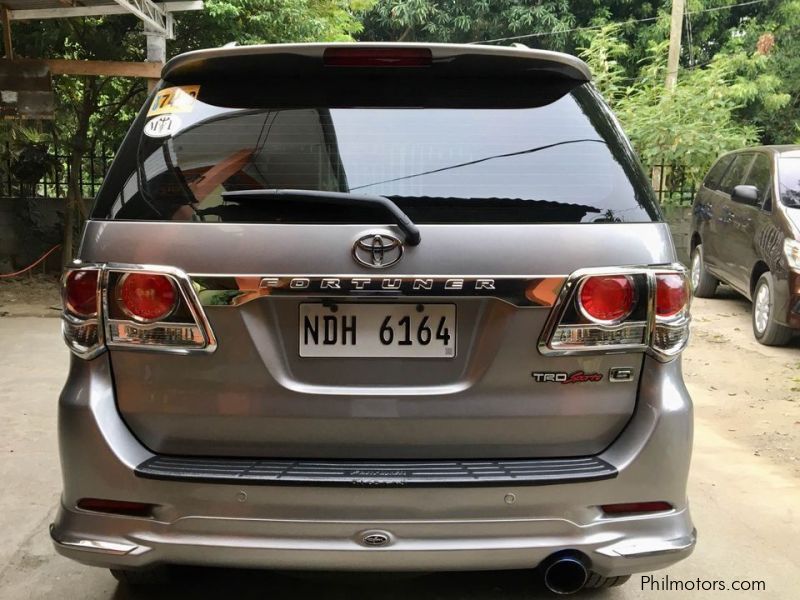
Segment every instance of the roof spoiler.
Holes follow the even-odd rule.
[[[246,69],[255,68],[296,73],[304,67],[311,71],[324,67],[323,58],[327,50],[350,52],[378,53],[382,56],[390,55],[394,50],[401,54],[416,50],[430,52],[430,66],[438,71],[452,75],[466,74],[471,75],[507,73],[513,75],[540,73],[581,82],[591,81],[591,74],[588,67],[582,60],[567,54],[516,46],[511,47],[465,44],[440,44],[362,42],[358,43],[334,43],[284,44],[225,47],[195,51],[176,56],[167,63],[162,71],[162,79],[180,82],[196,79],[213,72],[230,74],[241,67]],[[363,66],[383,68],[375,63]],[[339,64],[329,68],[342,68]],[[394,66],[387,62],[386,67]]]

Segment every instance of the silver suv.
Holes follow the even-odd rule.
[[[632,573],[662,568],[689,555],[696,541],[685,494],[692,442],[692,403],[683,383],[679,357],[689,334],[689,290],[668,231],[630,144],[591,83],[587,66],[571,56],[521,48],[408,44],[310,44],[239,47],[194,52],[173,59],[122,145],[86,226],[77,264],[64,276],[64,337],[74,356],[58,411],[64,489],[52,536],[58,552],[86,564],[108,567],[125,582],[143,582],[165,565],[182,564],[325,570],[427,570],[540,569],[549,589],[562,593],[621,583]]]

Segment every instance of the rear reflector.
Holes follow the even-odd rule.
[[[653,502],[623,503],[604,505],[600,507],[604,513],[614,515],[644,513],[669,511],[674,508],[671,504],[661,501],[655,501]]]
[[[89,511],[107,513],[139,517],[151,517],[154,509],[156,505],[151,504],[135,502],[93,498],[84,498],[78,501],[77,506],[80,509]]]
[[[341,67],[423,67],[432,65],[432,54],[429,48],[386,48],[366,47],[362,48],[344,47],[342,48],[329,48],[324,51],[323,61],[326,66]]]
[[[120,306],[127,316],[140,323],[151,323],[165,318],[171,314],[177,305],[177,290],[172,279],[164,275],[149,273],[127,273],[120,280],[117,286],[117,296]]]
[[[67,311],[76,316],[83,318],[90,318],[96,316],[98,309],[98,279],[99,269],[81,269],[71,271],[66,274],[63,295],[64,305]]]
[[[591,321],[605,323],[614,323],[620,321],[629,315],[633,309],[635,301],[635,289],[630,277],[624,275],[604,276],[587,277],[582,283],[579,295],[579,305],[584,315]]]

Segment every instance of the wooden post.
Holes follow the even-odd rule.
[[[4,5],[0,5],[0,19],[2,20],[3,34],[3,41],[5,53],[5,58],[14,59],[11,30],[11,21],[8,8]]]
[[[668,55],[666,79],[665,84],[668,91],[673,91],[677,83],[677,77],[679,66],[683,20],[685,0],[672,0],[672,5],[670,29],[670,39]]]

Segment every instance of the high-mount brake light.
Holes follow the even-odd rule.
[[[690,295],[687,280],[678,273],[658,273],[656,276],[656,313],[658,317],[666,318],[676,316],[687,307]]]
[[[689,312],[690,296],[685,269],[676,265],[666,267],[596,268],[579,271],[570,276],[564,286],[539,342],[540,353],[547,355],[560,355],[630,351],[645,351],[662,361],[669,361],[680,353],[688,342],[690,317]]]
[[[96,316],[98,311],[98,283],[99,269],[81,269],[67,272],[65,278],[63,299],[66,310],[77,317],[84,318],[90,318]]]
[[[635,302],[635,288],[630,277],[623,275],[601,275],[585,278],[581,285],[578,300],[581,311],[590,321],[602,323],[615,323],[621,321],[632,312]]]
[[[161,320],[169,316],[176,309],[178,299],[176,287],[172,279],[165,275],[149,273],[126,273],[117,284],[117,296],[120,306],[125,314],[135,321],[141,323],[150,323]]]
[[[340,67],[425,67],[432,65],[432,54],[429,48],[389,48],[367,47],[359,48],[345,47],[343,48],[328,48],[324,51],[323,60],[325,66]]]

